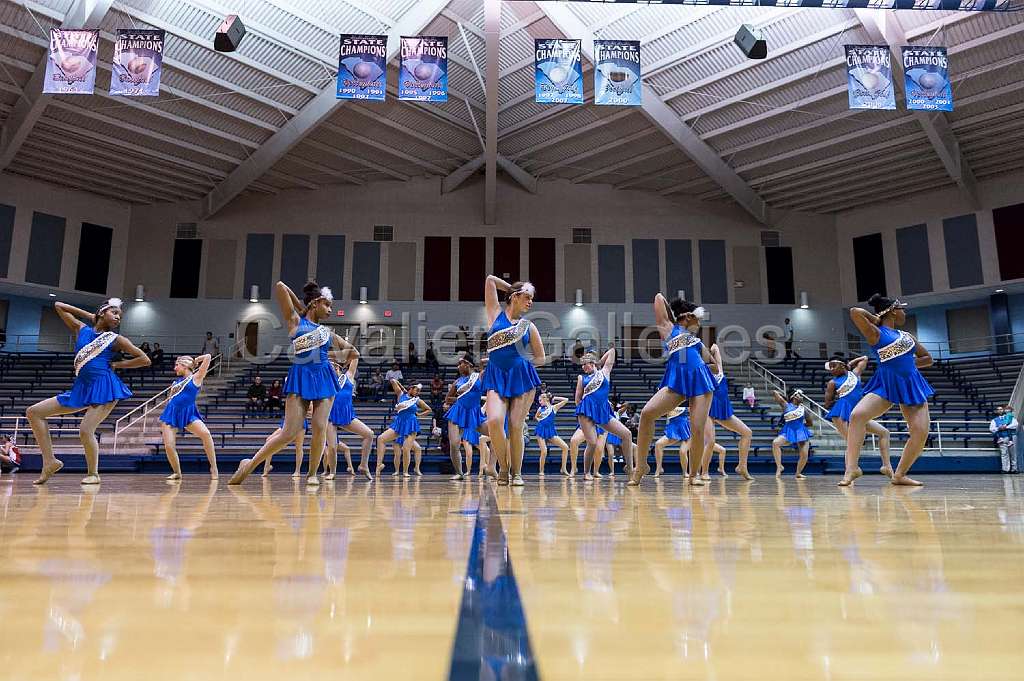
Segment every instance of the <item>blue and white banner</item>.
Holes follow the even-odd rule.
[[[638,106],[642,104],[640,55],[640,41],[628,40],[594,40],[595,70],[595,79],[594,94],[595,104],[601,105]]]
[[[577,39],[535,39],[535,102],[545,104],[583,104],[583,87],[581,53],[581,41]]]
[[[157,29],[136,30],[132,29],[118,29],[112,62],[110,95],[139,96],[158,96],[162,69],[162,57],[166,31]]]
[[[903,64],[905,74],[906,102],[908,110],[953,111],[953,98],[948,73],[948,62],[946,47],[914,46],[903,46],[902,50]]]
[[[849,109],[883,109],[892,110],[896,109],[894,86],[892,78],[891,53],[887,46],[860,45],[845,45],[847,65],[849,105]]]
[[[49,57],[47,61],[43,90],[44,94],[93,94],[95,86],[97,51],[98,47],[99,31],[90,29],[72,30],[51,28],[50,35]]]
[[[337,99],[385,101],[386,87],[387,35],[342,34],[340,38],[339,59],[339,66],[337,78]]]
[[[436,37],[418,36],[401,38],[401,63],[398,88],[398,96],[400,100],[437,102],[448,102],[448,61],[447,57],[448,37]]]

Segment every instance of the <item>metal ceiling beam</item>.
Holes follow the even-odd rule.
[[[19,99],[0,133],[0,171],[7,167],[14,158],[35,124],[42,115],[48,103],[48,97],[42,94],[48,57],[45,53],[38,63],[35,71],[20,95]],[[110,8],[113,0],[75,0],[64,17],[60,27],[71,29],[99,26]]]
[[[321,124],[323,130],[363,145],[367,146],[421,168],[431,173],[444,176],[448,174],[449,169],[418,157],[414,155],[379,142],[371,137],[364,137],[349,131],[335,123],[325,122]]]
[[[584,182],[594,178],[613,173],[619,169],[640,163],[667,153],[676,151],[674,147],[670,146],[665,146],[626,158],[616,162],[585,173],[572,178],[572,182],[577,183]]]
[[[209,217],[217,212],[274,165],[338,108],[344,104],[336,99],[336,85],[332,81],[296,115],[249,158],[235,169],[229,176],[204,198],[203,217]],[[398,55],[401,35],[418,35],[446,6],[449,0],[420,0],[388,31],[389,47],[385,62],[389,62]]]
[[[303,166],[319,173],[342,179],[352,184],[359,185],[364,185],[365,181],[353,175],[325,165],[297,156],[293,156],[285,160]]]
[[[486,65],[485,64],[486,104],[484,162],[485,180],[484,203],[484,223],[488,225],[496,224],[497,196],[498,117],[497,105],[499,94],[499,53],[501,0],[484,0]]]
[[[604,126],[632,115],[636,112],[631,107],[618,107],[619,111],[582,126],[577,126],[557,136],[557,143],[560,144],[579,135],[591,132]],[[542,149],[551,149],[553,140],[546,138],[540,142],[508,155],[511,159],[517,159]]]
[[[442,193],[448,193],[456,189],[479,170],[484,164],[484,155],[482,154],[465,163],[445,177],[442,183]],[[509,159],[499,153],[496,158],[496,164],[500,168],[522,187],[531,193],[537,193],[538,179]]]
[[[618,138],[614,140],[556,161],[544,164],[532,170],[536,175],[541,176],[559,168],[570,166],[610,150],[636,142],[659,132],[656,128],[647,128]],[[558,142],[563,141],[559,138]]]
[[[363,166],[365,168],[379,172],[401,181],[407,181],[412,177],[371,160],[363,158],[313,139],[306,138],[301,140],[301,143],[323,152]]]
[[[431,135],[414,130],[403,124],[392,120],[381,115],[376,111],[371,110],[359,105],[354,104],[349,106],[347,110],[355,112],[376,124],[389,128],[442,151],[462,161],[468,160],[471,156],[465,152],[454,148],[447,142]]]
[[[743,208],[762,224],[770,224],[769,207],[747,182],[742,178],[705,142],[688,126],[682,122],[675,113],[649,86],[643,89],[642,112],[658,128],[681,150],[686,154],[707,174],[711,177]],[[581,38],[583,54],[593,63],[594,59],[593,47],[594,35],[566,5],[546,3],[539,6],[564,35]]]
[[[976,180],[969,165],[963,157],[947,117],[941,112],[914,111],[913,115],[921,125],[940,160],[950,176],[975,208],[981,206]],[[873,40],[887,43],[892,56],[892,70],[894,87],[897,93],[905,99],[904,76],[900,46],[907,44],[907,36],[899,22],[896,13],[883,10],[855,9],[855,13],[869,35]]]

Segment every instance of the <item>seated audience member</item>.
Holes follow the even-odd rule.
[[[269,412],[273,416],[275,412],[283,412],[283,388],[281,380],[274,380],[268,390],[266,407]]]
[[[398,362],[394,362],[391,367],[391,369],[386,372],[384,378],[386,384],[390,385],[392,380],[398,381],[401,384],[404,380],[404,376],[401,370]]]
[[[385,383],[379,368],[374,367],[369,382],[370,395],[371,399],[381,400],[382,399]]]
[[[259,413],[263,413],[266,409],[267,391],[266,387],[262,382],[262,378],[257,375],[248,389],[247,394],[248,401],[247,404],[247,411]]]
[[[429,341],[425,354],[425,362],[428,368],[434,371],[437,371],[439,367],[439,363],[436,356],[433,343]]]
[[[19,449],[9,435],[0,435],[0,471],[5,472],[16,472],[20,466],[21,462],[21,454]]]
[[[756,404],[756,393],[754,388],[751,384],[747,384],[743,390],[742,397],[743,401],[747,403],[750,408],[754,408]]]
[[[158,369],[162,368],[165,354],[159,343],[155,342],[153,346],[153,350],[150,356],[152,364],[151,365],[154,369]]]
[[[410,342],[408,345],[408,363],[410,367],[414,367],[418,365],[418,356],[416,352],[416,348],[414,343]]]

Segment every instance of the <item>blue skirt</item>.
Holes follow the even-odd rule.
[[[670,439],[682,441],[688,441],[691,437],[690,425],[688,417],[683,419],[674,419],[669,421],[665,428],[664,435]]]
[[[466,442],[473,446],[479,446],[480,440],[480,435],[478,431],[474,429],[468,429],[462,431],[462,441]]]
[[[714,392],[716,383],[707,365],[701,362],[694,368],[689,364],[681,364],[672,362],[666,365],[665,372],[659,388],[667,388],[684,397],[692,397]]]
[[[596,425],[602,425],[608,423],[613,417],[611,407],[606,399],[587,399],[585,397],[577,407],[575,412],[577,416],[585,416],[592,420]]]
[[[310,363],[293,363],[289,369],[284,385],[283,391],[285,395],[295,394],[304,400],[318,400],[330,398],[334,398],[340,389],[340,385],[335,371],[327,364],[318,362]]]
[[[778,433],[792,445],[810,440],[813,435],[802,420],[795,420],[787,423],[786,421]]]
[[[543,440],[549,440],[558,436],[555,427],[555,417],[551,417],[538,422],[535,428],[535,436]]]
[[[727,420],[733,416],[734,412],[729,397],[721,391],[715,391],[713,396],[709,414],[710,418],[717,420]]]
[[[172,401],[164,409],[159,418],[160,421],[176,428],[183,429],[194,421],[202,420],[201,414],[194,403],[188,404],[182,407],[176,407]]]
[[[111,402],[131,397],[133,394],[113,371],[106,371],[98,373],[77,376],[70,390],[55,396],[61,407],[80,409],[91,406],[107,404]]]
[[[838,418],[847,423],[850,421],[850,416],[857,402],[853,400],[845,398],[841,398],[834,403],[832,407],[826,415],[828,419]]]
[[[480,409],[479,403],[472,400],[467,397],[466,399],[458,400],[449,408],[445,415],[448,422],[455,424],[464,430],[475,430],[485,420]]]
[[[420,433],[420,425],[414,408],[410,408],[408,417],[400,412],[393,418],[389,427],[401,438]]]
[[[540,386],[541,380],[535,368],[530,361],[524,358],[519,358],[508,368],[500,368],[493,363],[489,363],[484,373],[483,380],[483,392],[494,391],[504,398],[513,398],[528,392]]]
[[[347,400],[341,401],[336,400],[333,404],[329,417],[329,422],[338,427],[344,427],[349,425],[356,417],[355,411],[352,402]]]
[[[908,375],[901,375],[886,369],[883,364],[874,374],[868,382],[863,392],[875,394],[895,404],[919,405],[927,402],[934,393],[933,389],[927,381],[918,371]]]
[[[606,444],[614,446],[620,446],[622,443],[622,439],[615,435],[607,431]]]

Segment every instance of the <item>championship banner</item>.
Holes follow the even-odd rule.
[[[387,35],[342,34],[340,38],[339,65],[337,80],[337,99],[384,101],[386,88]]]
[[[902,50],[903,64],[905,75],[906,101],[907,110],[953,111],[953,100],[951,86],[948,76],[948,62],[946,47],[904,46]]]
[[[158,96],[162,69],[162,55],[164,47],[165,30],[152,30],[118,29],[115,42],[110,87],[110,95],[139,96]]]
[[[99,30],[86,29],[78,30],[68,30],[51,28],[50,35],[49,57],[47,61],[43,90],[43,94],[93,94],[95,86],[96,66]]]
[[[642,104],[640,55],[640,42],[631,40],[594,40],[595,71],[594,99],[596,105],[638,106]]]
[[[448,64],[447,59],[448,37],[401,37],[401,64],[399,76],[398,93],[399,100],[436,102],[448,102]]]
[[[581,41],[568,39],[535,39],[535,102],[545,104],[583,104],[583,88],[581,54]]]
[[[847,65],[849,105],[849,109],[883,109],[892,110],[896,109],[895,96],[892,78],[891,53],[887,46],[858,45],[845,45]]]

